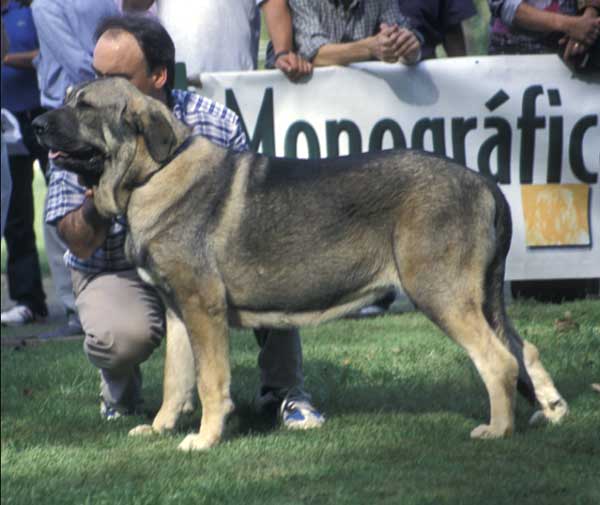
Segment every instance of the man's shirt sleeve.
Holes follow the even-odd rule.
[[[292,12],[293,29],[295,42],[298,49],[298,53],[304,58],[310,61],[314,59],[321,47],[326,44],[334,42],[328,32],[321,23],[317,4],[308,0],[289,0],[289,6]]]
[[[48,192],[46,200],[45,215],[45,222],[52,225],[56,225],[65,215],[75,210],[81,206],[85,198],[85,190],[78,182],[76,174],[58,168],[51,164],[49,167],[49,175]]]
[[[41,51],[47,51],[55,61],[60,63],[72,82],[76,83],[91,79],[94,75],[92,71],[92,55],[84,49],[78,39],[74,29],[68,21],[68,3],[56,2],[47,2],[36,0],[31,7]]]
[[[490,11],[493,17],[500,18],[503,23],[508,26],[512,26],[515,18],[517,9],[522,2],[521,0],[488,0]]]

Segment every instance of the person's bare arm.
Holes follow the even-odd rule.
[[[449,26],[445,35],[443,42],[443,46],[448,57],[466,56],[466,46],[462,24],[459,23],[454,25]]]
[[[1,31],[1,41],[0,45],[1,55],[2,61],[3,61],[8,52],[9,48],[9,42],[7,34],[5,28],[3,20],[0,21]]]
[[[418,60],[420,52],[420,43],[414,34],[409,30],[395,26],[389,26],[382,23],[380,32],[373,36],[349,43],[332,43],[321,46],[313,61],[315,66],[336,65],[344,65],[360,61],[366,61],[374,59],[391,63],[396,62],[401,59],[408,63],[413,63]]]
[[[33,60],[40,51],[36,49],[34,50],[28,51],[8,54],[3,58],[3,64],[18,68],[26,68],[28,69],[33,68]]]
[[[150,8],[154,2],[154,0],[123,0],[123,11],[144,11]]]
[[[351,63],[370,60],[374,58],[373,50],[376,35],[367,38],[352,42],[342,43],[333,43],[325,44],[320,47],[313,61],[314,66],[342,65],[346,65]]]
[[[261,8],[273,47],[274,53],[279,55],[275,61],[275,66],[280,70],[291,80],[296,80],[304,76],[312,74],[312,64],[296,53],[293,49],[293,32],[291,15],[287,4],[287,0],[267,0],[261,4]]]
[[[104,242],[111,224],[111,220],[103,217],[99,214],[94,204],[92,193],[88,190],[84,202],[81,207],[65,215],[57,224],[58,233],[65,242],[70,251],[76,256],[82,259],[88,259]]]
[[[561,32],[578,42],[588,45],[593,44],[600,32],[600,19],[589,16],[571,16],[558,13],[540,10],[523,2],[517,9],[513,23],[518,27],[539,32]]]

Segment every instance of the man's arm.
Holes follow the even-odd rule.
[[[291,4],[293,11],[293,25],[295,32],[295,36],[301,55],[312,61],[315,66],[338,65],[344,65],[355,62],[376,59],[388,62],[396,62],[400,59],[413,64],[418,58],[420,53],[420,43],[412,31],[395,23],[404,19],[392,2],[389,2],[388,9],[383,11],[381,30],[375,35],[351,42],[333,42],[327,29],[321,24],[316,5],[298,1]],[[386,22],[390,16],[394,19],[394,24]]]
[[[81,207],[65,215],[57,224],[58,233],[65,242],[69,250],[77,257],[83,259],[89,258],[105,241],[112,221],[101,216],[94,205],[93,195],[89,189],[86,193],[86,197]]]
[[[18,68],[24,68],[28,69],[33,68],[33,60],[39,52],[38,48],[33,50],[15,53],[11,53],[6,55],[3,60],[3,64]]]
[[[542,33],[560,32],[580,43],[590,45],[596,40],[600,26],[600,21],[587,13],[582,16],[574,16],[541,10],[531,6],[520,0],[488,0],[492,15],[501,19],[504,24]]]
[[[123,0],[122,6],[124,11],[145,11],[151,7],[155,0]]]
[[[312,64],[294,51],[293,38],[292,18],[287,4],[287,0],[265,0],[260,5],[273,47],[274,52],[276,56],[275,67],[282,71],[290,80],[294,81],[306,75],[310,75],[312,71]]]
[[[420,43],[412,31],[396,26],[389,26],[382,24],[380,32],[373,36],[353,42],[345,43],[332,43],[321,45],[313,61],[315,66],[336,65],[344,65],[355,62],[377,59],[384,62],[393,63],[400,61],[411,64],[419,60],[420,52]]]
[[[0,20],[1,34],[1,40],[0,47],[2,60],[5,60],[4,59],[8,52],[9,48],[9,42],[7,34],[5,28],[3,20]]]
[[[561,32],[580,42],[589,45],[593,44],[597,37],[600,29],[600,20],[589,16],[571,16],[553,12],[543,11],[522,2],[517,9],[514,20],[514,24],[518,27],[540,32]]]

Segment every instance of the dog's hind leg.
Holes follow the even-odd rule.
[[[549,374],[541,362],[537,348],[531,343],[521,338],[506,315],[504,313],[502,325],[497,331],[507,339],[512,353],[516,356],[519,366],[519,392],[534,404],[536,400],[542,409],[535,412],[530,420],[530,424],[538,424],[546,422],[557,423],[568,413],[568,405],[556,388]]]
[[[467,351],[478,371],[487,389],[490,405],[490,424],[480,425],[471,432],[471,438],[496,438],[511,435],[514,429],[514,410],[518,369],[517,360],[501,341],[489,325],[482,312],[474,301],[470,300],[466,303],[459,303],[450,309],[444,311],[434,319],[440,319],[441,326],[452,338]]]
[[[185,325],[172,309],[167,309],[167,325],[166,350],[163,385],[163,401],[160,409],[153,421],[152,425],[141,425],[132,429],[128,434],[133,436],[160,433],[174,429],[181,414],[192,412],[194,408],[196,377],[192,350]]]
[[[525,339],[523,348],[524,362],[534,387],[536,398],[541,406],[541,410],[535,412],[530,420],[530,424],[538,424],[544,422],[550,422],[555,424],[561,421],[563,417],[567,415],[568,411],[568,405],[557,390],[550,376],[543,366],[539,358],[539,353],[536,347]]]
[[[461,219],[449,220],[443,216],[438,217],[444,220],[446,229],[442,230],[429,222],[435,217],[430,214],[415,216],[429,226],[405,226],[398,230],[395,251],[395,259],[398,272],[404,290],[415,304],[456,342],[466,350],[476,367],[486,387],[490,404],[490,424],[478,426],[470,435],[475,438],[495,438],[510,435],[514,429],[514,410],[517,380],[519,369],[517,360],[487,320],[483,311],[484,299],[485,273],[493,255],[494,238],[480,222],[486,217],[483,206],[472,214],[473,224],[466,223],[468,216],[461,215]],[[473,236],[483,238],[477,242],[473,242]],[[484,231],[476,230],[479,225]]]
[[[486,273],[484,312],[489,323],[502,341],[506,342],[519,364],[518,390],[532,405],[536,400],[542,408],[531,417],[530,424],[535,424],[542,421],[559,422],[568,412],[568,405],[556,389],[550,376],[541,363],[537,349],[534,345],[522,339],[510,321],[506,312],[503,292],[505,261],[510,241],[510,222],[506,205],[499,201],[498,206],[499,217],[496,227],[496,251]]]
[[[230,378],[229,344],[225,290],[220,281],[213,279],[199,282],[184,292],[176,293],[184,321],[187,327],[194,359],[198,391],[202,407],[202,415],[199,433],[188,435],[179,446],[179,449],[186,451],[207,449],[217,444],[221,439],[226,419],[234,408],[230,395]]]
[[[471,270],[456,272],[452,268],[437,270],[429,265],[417,265],[408,259],[404,261],[401,272],[402,284],[407,294],[419,308],[455,341],[466,350],[478,371],[486,387],[490,404],[490,423],[473,429],[471,436],[475,438],[496,438],[510,435],[514,429],[514,411],[517,378],[519,371],[517,360],[486,320],[482,307],[483,295],[481,278]]]

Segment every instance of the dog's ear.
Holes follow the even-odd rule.
[[[185,137],[183,130],[183,125],[177,120],[166,106],[156,100],[145,97],[144,106],[137,109],[135,116],[136,127],[144,139],[148,152],[154,161],[161,163],[165,162],[175,151]]]

